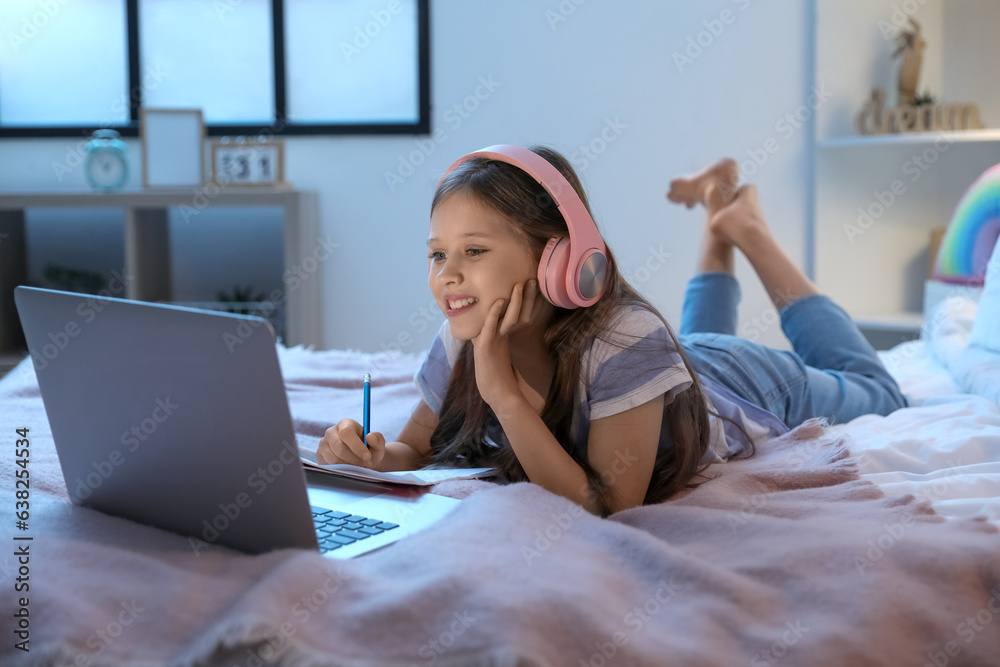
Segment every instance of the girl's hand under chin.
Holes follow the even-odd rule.
[[[536,280],[531,280],[526,283],[519,283],[514,286],[509,304],[501,321],[504,299],[499,299],[492,304],[488,312],[481,333],[473,339],[475,367],[477,386],[484,401],[496,411],[509,400],[526,400],[519,386],[511,361],[509,346],[510,335],[530,324],[539,293]]]

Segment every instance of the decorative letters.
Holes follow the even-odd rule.
[[[885,108],[885,91],[881,88],[874,88],[871,97],[856,117],[857,130],[863,135],[895,133],[984,129],[978,106],[974,104],[901,105],[896,107]]]

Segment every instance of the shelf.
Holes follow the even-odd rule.
[[[923,313],[913,312],[900,312],[898,313],[890,313],[860,317],[854,319],[859,328],[891,332],[899,332],[903,333],[919,331],[924,321]]]
[[[1000,129],[975,130],[940,132],[900,133],[876,135],[863,135],[840,137],[829,139],[819,142],[819,148],[881,147],[895,145],[910,145],[917,146],[933,144],[943,139],[951,143],[990,142],[1000,142]]]
[[[227,206],[265,206],[282,208],[284,223],[283,237],[284,275],[294,276],[296,280],[267,295],[282,306],[274,312],[284,321],[276,323],[275,329],[287,345],[323,346],[322,317],[322,280],[317,277],[309,279],[336,246],[320,233],[317,193],[281,186],[204,189],[184,188],[163,188],[102,193],[86,191],[44,192],[36,191],[0,192],[0,234],[4,235],[0,248],[0,355],[24,346],[13,297],[13,286],[27,283],[26,248],[26,210],[32,208],[74,208],[95,206],[123,208],[124,266],[121,273],[129,278],[114,280],[116,292],[107,287],[112,296],[148,301],[172,301],[169,209],[176,208],[178,216],[184,220],[206,207]]]
[[[6,352],[0,353],[0,378],[10,371],[27,356],[27,352],[15,351]]]
[[[208,184],[203,186],[150,188],[142,189],[125,189],[107,192],[88,190],[67,190],[59,191],[37,190],[0,191],[0,209],[15,209],[53,206],[66,207],[146,207],[155,206],[162,207],[187,206],[199,210],[205,206],[280,205],[296,201],[299,191],[290,186],[233,187],[229,186],[222,188]]]
[[[855,322],[863,335],[875,350],[884,351],[890,350],[901,343],[920,338],[923,319],[922,313],[908,312],[901,312],[855,318]]]
[[[947,226],[970,185],[986,170],[1000,161],[1000,92],[990,67],[1000,56],[1000,44],[994,33],[1000,19],[1000,2],[984,0],[924,0],[906,4],[896,0],[818,0],[815,4],[813,84],[832,92],[831,101],[815,108],[812,190],[812,236],[809,244],[811,276],[822,291],[847,311],[876,349],[884,349],[920,335],[924,312],[930,314],[936,291],[923,285],[937,248],[933,243],[936,230]],[[985,129],[859,135],[856,124],[858,113],[872,102],[872,89],[879,88],[886,92],[885,110],[897,103],[900,63],[895,54],[895,27],[905,27],[911,16],[919,22],[926,46],[917,91],[930,91],[945,103],[976,103]]]

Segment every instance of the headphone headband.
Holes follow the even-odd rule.
[[[451,165],[438,183],[438,188],[446,177],[464,162],[476,158],[484,158],[508,163],[527,173],[543,187],[557,206],[567,224],[569,239],[553,238],[549,240],[541,259],[538,270],[539,286],[543,296],[555,305],[564,308],[592,306],[604,292],[607,269],[606,247],[593,219],[577,192],[559,170],[542,157],[530,150],[518,146],[501,144],[488,147],[462,156]]]

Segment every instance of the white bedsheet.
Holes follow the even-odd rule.
[[[899,496],[909,494],[931,502],[937,513],[947,517],[969,517],[981,515],[1000,527],[1000,407],[981,396],[963,393],[947,371],[930,352],[924,341],[912,341],[881,354],[886,366],[898,381],[911,406],[884,417],[874,415],[864,416],[834,428],[847,438],[852,453],[859,457],[862,477],[877,484],[888,496]]]

